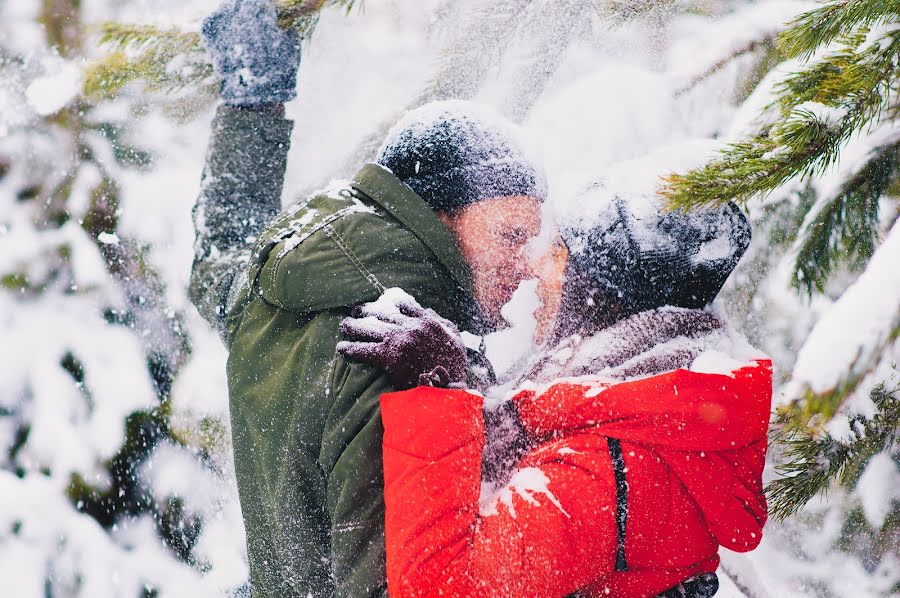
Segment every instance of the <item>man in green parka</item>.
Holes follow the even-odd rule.
[[[464,102],[439,103],[411,112],[390,133],[375,163],[364,166],[350,182],[335,184],[278,214],[292,126],[283,116],[283,102],[293,98],[300,53],[297,36],[278,28],[271,0],[229,0],[204,23],[203,34],[222,83],[222,103],[214,120],[201,191],[194,213],[197,241],[189,295],[202,315],[220,332],[229,350],[227,369],[235,469],[246,532],[253,595],[260,596],[377,596],[386,594],[380,395],[397,387],[380,369],[346,360],[335,352],[343,321],[355,305],[377,299],[386,288],[399,287],[464,330],[485,333],[502,321],[499,310],[522,280],[531,276],[525,246],[541,230],[540,201],[545,194],[543,180],[516,143],[514,127]],[[472,362],[487,362],[472,352]]]

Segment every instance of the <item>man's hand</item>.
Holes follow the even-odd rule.
[[[216,71],[222,79],[221,96],[226,104],[238,106],[255,106],[283,103],[296,97],[296,79],[301,57],[300,40],[296,31],[283,30],[278,26],[274,0],[225,0],[220,8],[203,22],[202,33]]]
[[[390,289],[377,302],[357,306],[352,317],[345,319],[340,328],[347,339],[337,344],[338,352],[351,359],[375,365],[386,371],[397,389],[407,389],[419,385],[446,387],[465,387],[467,362],[465,346],[456,326],[430,309],[424,309],[410,296],[396,289]]]

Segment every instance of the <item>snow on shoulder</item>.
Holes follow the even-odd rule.
[[[735,377],[734,372],[748,364],[744,361],[739,360],[732,357],[725,353],[714,350],[710,350],[702,353],[696,357],[690,367],[690,371],[697,373],[714,374],[725,375],[731,377]]]

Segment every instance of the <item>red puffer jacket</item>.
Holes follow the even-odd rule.
[[[638,380],[616,383],[562,382],[539,394],[525,390],[514,397],[523,424],[531,439],[543,439],[523,456],[510,482],[495,496],[481,497],[481,456],[484,439],[482,398],[468,392],[424,387],[382,396],[388,585],[391,596],[563,596],[581,589],[588,595],[630,597],[653,596],[697,574],[716,570],[718,545],[744,552],[758,546],[767,512],[761,482],[772,388],[771,363],[761,359],[725,375],[678,370]]]

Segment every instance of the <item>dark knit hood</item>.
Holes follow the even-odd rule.
[[[562,234],[571,252],[570,265],[584,284],[594,285],[607,296],[621,304],[625,315],[668,305],[689,308],[701,308],[712,302],[750,243],[751,231],[747,218],[735,204],[729,203],[721,207],[688,212],[664,210],[659,198],[643,195],[611,196],[599,184],[588,189],[579,199],[580,204],[603,203],[590,222],[563,228]]]

